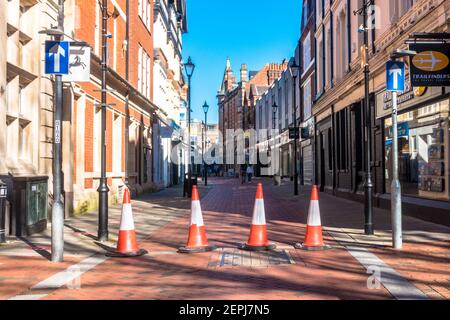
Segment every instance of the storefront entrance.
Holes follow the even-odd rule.
[[[399,176],[403,194],[433,199],[449,200],[449,162],[450,158],[449,147],[449,100],[447,99],[409,111],[398,114],[398,131],[399,153],[398,157],[399,165]],[[384,123],[385,137],[384,141],[385,155],[385,184],[386,190],[389,194],[392,175],[392,122],[391,118],[385,118]]]

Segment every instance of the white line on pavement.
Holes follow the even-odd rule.
[[[364,267],[369,271],[376,267],[380,272],[380,278],[379,280],[383,286],[387,289],[393,297],[400,300],[415,299],[420,299],[422,300],[429,299],[428,296],[408,281],[403,276],[366,248],[349,245],[344,245],[345,249]],[[326,231],[338,242],[352,242],[357,244],[353,238],[342,230],[339,232],[335,232],[328,230]]]
[[[409,299],[428,299],[428,296],[409,282],[400,274],[388,265],[374,254],[370,252],[365,248],[350,246],[346,246],[346,248],[355,259],[357,260],[367,269],[375,267],[379,268],[380,272],[380,281],[384,286],[395,298],[400,300]]]
[[[9,299],[10,300],[39,300],[44,297],[48,295],[46,294],[31,294],[27,295],[18,295]]]
[[[50,277],[31,287],[31,290],[55,290],[77,279],[84,273],[90,270],[108,259],[104,254],[99,253],[87,258],[80,262],[71,266],[65,270],[58,273]],[[14,297],[8,300],[37,300],[43,298],[49,294],[26,294],[24,295],[18,295]]]

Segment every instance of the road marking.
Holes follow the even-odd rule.
[[[430,299],[427,295],[412,284],[402,276],[402,275],[392,268],[377,256],[366,248],[349,245],[344,245],[345,249],[364,267],[368,270],[374,267],[378,268],[380,271],[380,278],[379,280],[384,287],[389,291],[392,296],[399,300],[409,300],[407,299],[423,300]],[[352,242],[357,244],[354,239],[347,234],[342,232],[337,233],[330,231],[327,232],[338,242]]]
[[[39,300],[44,297],[48,295],[46,294],[31,294],[27,295],[18,295],[9,299],[10,300]]]
[[[104,254],[98,253],[89,257],[78,263],[71,266],[65,270],[58,273],[46,279],[31,287],[30,291],[37,290],[55,290],[71,282],[80,277],[84,273],[92,269],[98,265],[102,263],[108,259]],[[46,294],[32,294],[18,295],[9,299],[10,300],[38,300],[48,295],[50,292]]]

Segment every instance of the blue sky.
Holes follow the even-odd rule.
[[[183,54],[185,62],[190,55],[196,67],[192,80],[192,117],[198,119],[204,119],[202,105],[206,99],[210,107],[208,114],[208,123],[218,123],[218,115],[216,94],[221,83],[227,57],[230,58],[234,74],[238,78],[241,63],[246,63],[249,70],[258,70],[268,62],[281,62],[283,58],[288,58],[293,55],[300,33],[301,0],[187,0],[188,33],[184,35]]]

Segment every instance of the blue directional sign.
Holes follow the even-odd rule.
[[[393,61],[388,61],[386,64],[386,90],[391,91],[398,91],[403,92],[405,88],[405,67],[403,62]]]
[[[65,41],[46,41],[45,46],[45,74],[54,74],[67,75],[69,72],[69,42]]]

